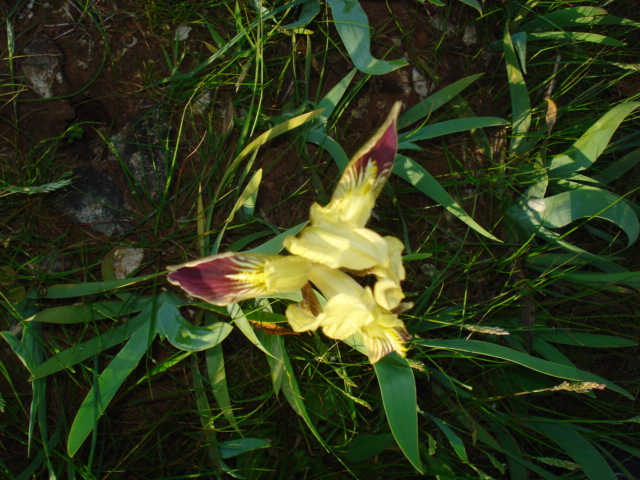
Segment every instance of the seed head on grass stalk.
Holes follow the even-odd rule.
[[[295,237],[287,237],[283,244],[291,255],[227,252],[169,267],[168,282],[181,287],[192,296],[220,306],[265,295],[302,291],[304,301],[287,306],[286,315],[293,330],[297,332],[321,329],[331,339],[344,340],[357,333],[362,338],[372,364],[393,351],[404,354],[404,344],[411,338],[396,312],[408,309],[400,283],[406,277],[401,258],[403,243],[392,235],[384,237],[366,227],[376,200],[391,172],[397,149],[397,119],[402,105],[398,102],[392,108],[384,123],[367,143],[354,155],[340,179],[328,205],[313,204],[310,211],[310,224]],[[358,276],[372,275],[377,278],[373,288],[361,286],[349,273]],[[322,307],[312,290],[311,283],[324,297],[327,303]]]

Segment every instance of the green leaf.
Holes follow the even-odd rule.
[[[588,479],[593,480],[615,480],[618,478],[605,459],[594,445],[576,430],[557,423],[537,422],[525,422],[525,425],[544,435],[556,444],[579,465]]]
[[[525,155],[526,137],[531,121],[531,108],[528,90],[522,73],[518,66],[518,62],[507,24],[505,28],[504,39],[504,49],[508,82],[511,100],[512,116],[512,136],[509,149],[511,155],[517,157],[521,157]]]
[[[432,348],[474,353],[498,358],[509,361],[548,375],[569,380],[600,383],[617,392],[629,398],[634,398],[630,393],[612,382],[606,380],[599,376],[571,367],[554,363],[502,346],[482,341],[453,339],[454,340],[434,340],[414,339],[413,343]]]
[[[328,0],[336,28],[355,67],[364,73],[372,75],[384,75],[407,65],[407,61],[401,59],[388,61],[378,60],[371,55],[370,48],[371,39],[368,18],[357,0]]]
[[[134,332],[126,344],[97,378],[96,382],[82,403],[77,413],[70,430],[67,442],[67,449],[70,456],[75,454],[96,426],[99,419],[106,409],[118,390],[143,357],[155,335],[155,331],[150,328],[140,328]]]
[[[509,122],[503,119],[495,117],[471,117],[469,118],[461,118],[444,121],[426,126],[417,130],[400,133],[398,149],[403,149],[408,148],[407,142],[413,142],[461,132],[475,129],[508,124]]]
[[[266,253],[276,254],[280,252],[283,248],[283,241],[285,237],[298,235],[297,234],[309,222],[303,222],[277,235],[273,238],[269,240],[261,245],[253,249],[247,250],[247,252]]]
[[[303,4],[300,14],[297,20],[291,23],[281,26],[280,29],[285,30],[289,30],[293,29],[307,26],[319,12],[320,10],[319,0],[306,0]]]
[[[471,218],[463,209],[442,187],[426,170],[410,158],[401,155],[397,155],[393,170],[394,173],[408,182],[420,191],[438,203],[464,223],[479,233],[486,237],[496,241],[500,241]]]
[[[84,342],[78,343],[60,352],[47,360],[37,367],[32,373],[34,379],[41,378],[73,366],[101,352],[125,341],[131,337],[133,333],[145,325],[151,324],[152,320],[152,309],[147,307],[144,311],[122,324]]]
[[[640,232],[640,223],[633,209],[618,196],[600,189],[588,187],[576,189],[527,203],[532,221],[537,224],[552,229],[563,227],[579,219],[586,218],[600,218],[612,222],[624,231],[628,238],[627,246],[633,244],[637,239]]]
[[[179,311],[179,307],[184,306],[183,302],[169,294],[163,293],[157,297],[157,307],[156,314],[158,331],[161,337],[166,339],[175,347],[182,350],[191,352],[204,350],[212,347],[220,343],[226,338],[233,328],[230,324],[223,322],[218,322],[206,327],[193,325],[186,321]]]
[[[600,173],[593,175],[593,179],[606,185],[616,179],[620,178],[629,171],[636,167],[640,162],[640,147],[628,153],[620,159],[614,162]]]
[[[370,459],[378,455],[391,446],[394,442],[393,434],[388,433],[381,434],[363,434],[357,435],[352,441],[351,440],[341,452],[349,462],[359,463]]]
[[[385,413],[392,433],[398,445],[415,469],[422,473],[424,471],[420,459],[418,438],[417,403],[415,379],[407,360],[393,353],[384,357],[373,365],[379,382]]]
[[[399,116],[398,123],[398,130],[428,117],[433,112],[450,101],[462,92],[466,88],[483,75],[482,73],[469,76],[461,79],[441,89],[418,103]]]
[[[270,443],[265,440],[257,438],[241,438],[237,439],[218,443],[219,454],[221,458],[225,459],[234,457],[247,452],[255,450],[269,447]]]
[[[460,0],[460,2],[470,6],[476,9],[481,16],[483,13],[482,8],[480,4],[477,0]]]
[[[27,320],[46,323],[67,324],[91,322],[108,318],[114,319],[124,315],[128,315],[148,307],[153,299],[150,298],[132,297],[131,301],[114,301],[96,302],[85,304],[56,307],[53,307],[39,312]]]
[[[218,407],[229,424],[240,434],[240,429],[234,414],[228,389],[224,359],[221,343],[205,351],[207,369],[209,381]]]
[[[306,140],[317,145],[327,151],[333,158],[340,172],[344,171],[349,162],[349,158],[340,145],[332,138],[320,130],[315,129],[310,131]]]
[[[568,345],[579,346],[594,348],[607,348],[628,347],[637,345],[637,342],[629,339],[598,334],[579,332],[574,331],[568,332],[560,330],[548,331],[542,331],[536,330],[536,336],[547,340],[551,342]]]
[[[523,25],[518,29],[525,32],[532,32],[536,30],[545,30],[549,28],[563,28],[579,26],[583,26],[594,23],[595,17],[606,15],[607,11],[601,8],[595,7],[572,7],[560,10],[557,10],[546,15],[543,15]]]
[[[550,32],[531,33],[527,34],[527,38],[528,42],[554,40],[565,40],[571,42],[586,42],[619,47],[627,44],[614,38],[592,33],[561,31],[548,31]]]
[[[153,278],[164,275],[164,271],[154,274],[120,280],[97,282],[89,282],[74,284],[68,284],[54,285],[47,288],[45,295],[38,295],[37,291],[33,291],[29,294],[29,298],[34,298],[39,296],[39,298],[70,298],[86,296],[104,292],[131,285]]]
[[[334,111],[346,91],[357,71],[356,69],[352,69],[349,73],[336,84],[320,101],[317,105],[318,109],[323,109],[322,114],[318,117],[314,123],[317,129],[323,128]]]
[[[618,105],[610,110],[597,121],[564,153],[553,158],[550,165],[550,177],[565,178],[571,174],[588,168],[598,159],[609,143],[614,133],[627,116],[640,105],[640,102],[629,102]]]
[[[446,424],[434,416],[429,414],[429,416],[440,429],[444,434],[458,456],[464,463],[469,463],[469,462],[464,443],[460,437]]]

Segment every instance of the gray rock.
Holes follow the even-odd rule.
[[[152,200],[156,200],[163,190],[167,180],[167,172],[168,152],[166,144],[170,131],[170,127],[165,116],[160,109],[154,109],[147,113],[131,126],[112,138],[116,159],[123,163],[126,168],[134,194],[139,197]]]
[[[44,98],[50,98],[54,96],[52,90],[54,82],[63,83],[63,79],[61,71],[62,54],[50,38],[45,34],[36,34],[24,48],[25,57],[21,65],[24,74],[31,84],[35,92],[40,96]]]
[[[113,177],[107,173],[87,166],[75,168],[73,172],[74,179],[72,187],[54,197],[55,203],[60,211],[68,215],[76,222],[103,234],[110,235],[125,233],[130,220],[123,193],[117,186]]]

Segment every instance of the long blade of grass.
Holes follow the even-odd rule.
[[[340,172],[343,172],[349,162],[349,158],[342,148],[339,143],[319,129],[313,129],[308,133],[307,141],[315,144],[327,151],[335,161]]]
[[[418,103],[399,116],[398,121],[398,130],[428,117],[433,112],[450,101],[458,95],[465,89],[483,75],[482,73],[469,76],[461,79],[441,89]]]
[[[407,61],[402,59],[387,61],[375,59],[371,54],[370,48],[371,38],[368,18],[357,0],[328,0],[336,28],[355,67],[362,72],[371,75],[384,75],[407,65]]]
[[[317,128],[322,128],[327,122],[333,113],[336,107],[344,95],[353,78],[357,72],[357,69],[353,69],[344,77],[322,98],[318,104],[318,108],[323,110],[322,114],[317,118],[313,125]]]
[[[471,218],[463,209],[442,187],[426,170],[410,158],[401,155],[397,155],[393,170],[394,173],[408,182],[424,194],[434,200],[468,226],[484,236],[496,241],[500,241]]]
[[[629,171],[636,167],[640,162],[640,147],[628,153],[618,160],[614,162],[600,173],[593,175],[593,179],[606,185],[616,179],[620,178]]]
[[[577,381],[588,382],[594,382],[605,385],[609,388],[631,399],[634,398],[629,392],[614,383],[594,374],[575,368],[550,362],[503,346],[482,341],[453,339],[449,340],[436,340],[414,339],[413,343],[432,348],[468,352],[498,358],[512,362],[541,373],[560,378]]]
[[[74,284],[54,285],[47,288],[45,295],[40,295],[36,290],[30,293],[28,298],[66,298],[81,297],[95,294],[131,285],[157,277],[164,274],[164,272],[159,272],[153,274],[120,280],[97,282],[89,282]]]
[[[240,429],[234,414],[228,388],[226,377],[226,372],[223,353],[221,343],[205,351],[208,376],[211,387],[218,407],[227,421],[238,434],[240,434]]]
[[[584,32],[552,31],[547,32],[531,33],[527,33],[527,40],[531,42],[535,41],[564,40],[572,42],[588,42],[603,45],[620,47],[626,45],[626,43],[613,38],[598,34]]]
[[[550,177],[565,178],[571,174],[588,168],[598,159],[609,143],[614,133],[620,125],[631,112],[640,106],[640,102],[628,102],[616,106],[610,110],[597,121],[564,153],[553,158],[550,165]]]
[[[97,425],[99,419],[106,409],[120,387],[140,361],[146,352],[156,333],[148,328],[140,328],[134,332],[129,340],[98,377],[96,382],[87,395],[81,405],[72,424],[67,441],[67,451],[70,456],[74,456],[89,435]]]
[[[598,7],[572,7],[552,12],[538,17],[531,21],[520,26],[519,31],[530,32],[550,28],[565,28],[588,25],[594,21],[595,17],[606,15],[607,11]]]
[[[507,76],[511,100],[512,118],[512,136],[509,148],[509,152],[514,156],[521,157],[525,154],[524,147],[526,144],[526,136],[528,132],[531,121],[531,108],[528,90],[521,71],[518,65],[518,61],[511,38],[508,25],[505,27],[504,40],[504,51],[506,64]]]
[[[421,128],[417,130],[405,132],[398,135],[399,139],[398,149],[411,148],[405,142],[412,142],[434,138],[441,136],[467,131],[480,128],[504,125],[510,123],[506,120],[495,117],[473,117],[469,118],[461,118],[444,121]]]
[[[638,342],[628,339],[606,335],[572,331],[570,333],[562,330],[546,331],[536,330],[536,336],[555,343],[593,348],[615,348],[635,346]]]
[[[379,382],[385,413],[392,433],[398,445],[415,469],[423,473],[423,467],[420,459],[418,438],[417,407],[417,401],[415,379],[411,368],[406,360],[394,353],[386,356],[373,365]]]
[[[544,435],[556,444],[579,465],[588,479],[593,480],[616,480],[618,477],[613,471],[611,467],[595,446],[576,430],[568,427],[566,423],[562,425],[556,423],[544,422],[527,422],[524,424]]]
[[[55,307],[50,308],[37,313],[27,320],[45,323],[65,324],[84,323],[109,318],[113,319],[125,315],[141,311],[149,306],[152,302],[152,298],[132,297],[134,301],[113,301],[97,302],[86,304]]]

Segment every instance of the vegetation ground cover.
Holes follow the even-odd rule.
[[[375,478],[640,478],[636,399],[638,391],[638,195],[639,17],[633,2],[555,1],[245,1],[54,1],[0,2],[5,32],[0,44],[2,259],[0,265],[2,318],[0,470],[5,478]],[[398,153],[392,175],[376,205],[369,228],[403,240],[407,278],[402,287],[414,307],[401,315],[412,337],[405,360],[395,353],[372,365],[353,343],[336,342],[319,333],[295,335],[288,327],[284,309],[294,298],[281,295],[219,308],[190,298],[166,282],[166,267],[223,251],[280,252],[284,238],[302,229],[313,201],[326,204],[349,158],[380,126],[395,101],[402,101]],[[61,199],[81,189],[79,178],[108,174],[123,204],[110,235],[60,208]],[[142,175],[126,160],[122,144],[152,163]],[[132,270],[122,273],[121,257],[134,248],[145,256]],[[44,71],[44,86],[33,81],[33,70]]]

